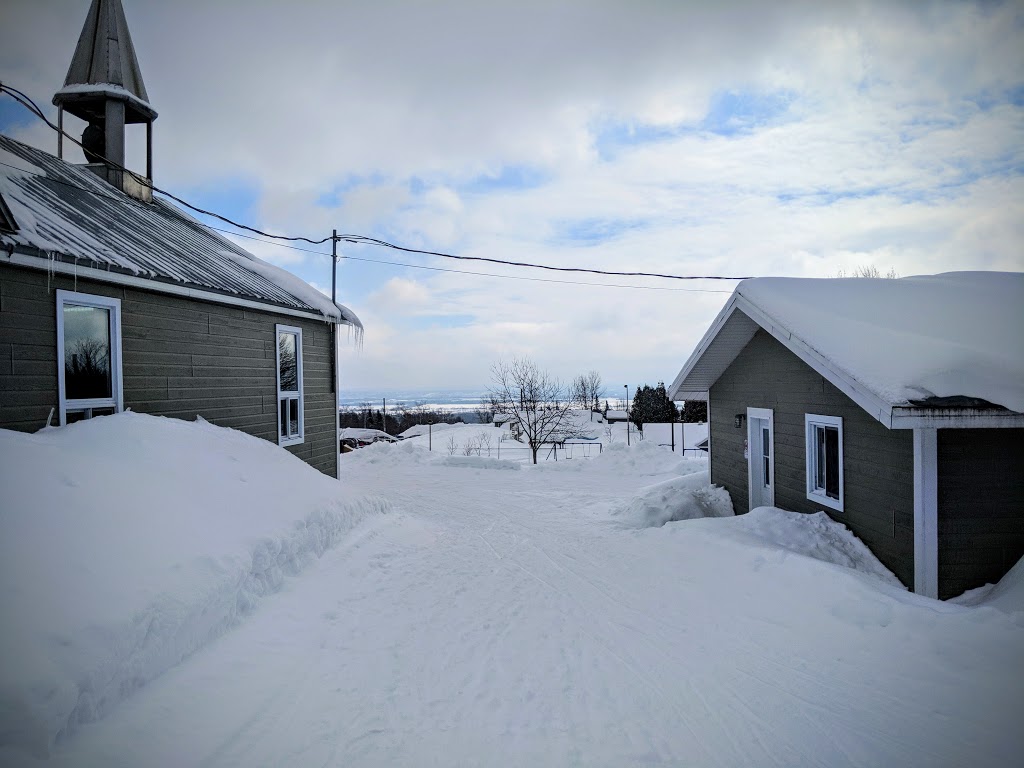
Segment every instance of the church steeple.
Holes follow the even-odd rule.
[[[53,102],[59,109],[59,120],[62,124],[64,110],[90,123],[81,137],[87,160],[95,166],[96,172],[127,192],[133,193],[138,184],[114,167],[101,164],[103,157],[120,167],[125,165],[125,124],[145,123],[147,130],[147,178],[152,179],[152,122],[158,116],[150,103],[120,0],[93,0],[67,74],[64,86],[53,98]],[[58,153],[62,155],[62,136],[59,140]]]

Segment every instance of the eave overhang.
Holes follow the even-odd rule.
[[[196,286],[186,283],[151,277],[142,277],[112,265],[99,265],[89,266],[90,262],[75,259],[64,254],[44,253],[32,246],[20,245],[9,245],[7,249],[0,249],[0,264],[6,264],[84,279],[125,286],[202,301],[252,309],[335,324],[350,325],[361,331],[362,324],[352,311],[342,305],[337,305],[342,316],[335,318],[313,311],[306,311],[265,300],[261,300],[204,286]]]

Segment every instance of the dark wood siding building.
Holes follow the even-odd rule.
[[[278,324],[302,327],[304,378],[304,441],[285,448],[327,474],[335,475],[336,432],[331,349],[332,324],[259,310],[204,302],[127,287],[10,266],[0,262],[0,428],[34,432],[48,423],[58,424],[57,290],[64,290],[120,300],[124,408],[143,413],[193,420],[198,416],[220,426],[233,428],[276,442],[278,430],[277,370],[275,329]]]
[[[1015,327],[1024,297],[1024,276],[1004,273],[987,279],[979,272],[899,280],[846,282],[833,294],[852,298],[833,318],[826,302],[809,314],[793,308],[792,297],[821,302],[820,281],[768,279],[749,291],[742,282],[669,389],[672,398],[709,401],[711,481],[729,490],[737,515],[766,504],[797,512],[823,512],[851,529],[904,584],[922,594],[945,599],[998,580],[1024,556],[1024,412],[982,399],[987,394],[1018,406],[1022,399],[1011,350],[972,357],[988,368],[948,377],[968,390],[958,395],[931,396],[912,372],[906,387],[873,385],[871,374],[901,367],[882,337],[866,337],[860,312],[878,311],[872,299],[873,282],[886,283],[878,288],[897,297],[904,286],[925,313],[930,305],[921,298],[935,295],[934,313],[948,315],[960,295],[998,285],[983,323],[991,318],[993,339],[999,327]],[[936,355],[928,370],[955,371],[962,349],[974,354],[970,338],[950,338],[947,329],[929,338],[925,322],[911,333],[896,326],[894,343],[904,343],[907,357],[914,357],[918,343]],[[876,346],[886,363],[867,366],[869,374],[861,377],[850,361],[867,360]],[[802,327],[790,318],[811,317],[830,326],[828,334]],[[785,302],[764,299],[776,285],[787,294]],[[909,313],[893,306],[894,324]],[[947,361],[942,350],[947,341],[951,349]]]
[[[913,584],[913,449],[910,432],[886,429],[844,394],[764,331],[760,329],[710,390],[710,427],[713,456],[711,481],[728,489],[738,512],[749,511],[748,464],[744,457],[747,429],[735,427],[735,414],[745,412],[747,407],[770,409],[774,412],[774,436],[775,506],[797,512],[825,511],[837,521],[849,527],[904,584]],[[808,412],[833,414],[843,418],[844,438],[845,499],[842,513],[809,500],[805,491],[805,416]]]
[[[65,132],[58,130],[57,157],[0,135],[0,380],[0,428],[29,431],[129,409],[150,414],[191,420],[198,417],[275,442],[321,471],[336,477],[338,450],[336,343],[340,324],[362,331],[358,317],[297,277],[259,259],[157,195],[152,182],[152,125],[158,114],[149,100],[120,0],[93,0],[63,86],[53,97],[61,127],[66,112],[88,123],[80,143],[87,163],[76,165],[63,160]],[[145,176],[125,168],[125,126],[143,123],[148,146]]]

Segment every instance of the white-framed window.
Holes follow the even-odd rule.
[[[62,290],[56,290],[56,301],[59,417],[61,425],[98,415],[123,411],[123,388],[122,383],[120,299]]]
[[[278,420],[278,445],[289,445],[303,443],[304,437],[303,365],[302,360],[302,332],[301,328],[276,324]]]
[[[844,504],[843,471],[843,433],[842,418],[833,416],[805,414],[806,440],[807,498],[837,511],[843,511]]]

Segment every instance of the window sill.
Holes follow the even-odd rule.
[[[300,438],[279,439],[278,444],[279,446],[284,447],[299,445],[304,443],[304,437],[298,437]]]
[[[836,511],[844,512],[842,500],[838,500],[828,496],[823,492],[807,491],[807,499],[818,504],[828,507]]]

